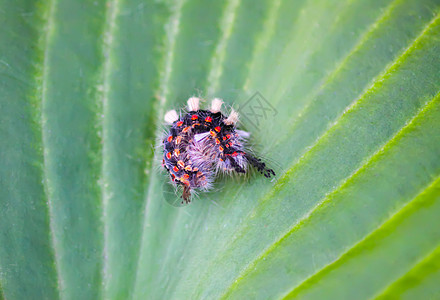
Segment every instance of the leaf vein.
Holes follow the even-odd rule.
[[[106,23],[104,27],[102,53],[103,51],[103,65],[101,77],[102,86],[101,105],[102,116],[98,115],[96,119],[101,120],[102,140],[101,139],[102,148],[102,162],[101,176],[100,180],[102,213],[103,235],[103,256],[102,271],[101,275],[103,283],[102,285],[103,293],[101,294],[105,295],[108,282],[108,259],[109,255],[108,251],[109,229],[109,224],[110,220],[107,219],[108,211],[108,205],[110,197],[108,190],[108,184],[106,174],[109,174],[108,166],[105,159],[108,155],[108,129],[106,125],[106,119],[108,116],[108,100],[110,88],[111,58],[111,51],[113,46],[116,23],[116,19],[119,12],[119,0],[108,0],[106,4],[107,10],[105,19]]]
[[[436,185],[440,179],[440,176],[437,176],[430,182],[409,201],[395,212],[386,220],[375,229],[340,255],[338,258],[329,263],[325,265],[319,270],[304,280],[298,285],[292,289],[282,297],[284,298],[293,293],[297,290],[308,281],[317,276],[325,270],[329,268],[333,265],[340,261],[354,249],[354,248],[359,247],[366,241],[373,236],[382,230],[384,227],[393,222],[393,220],[397,217],[407,208],[411,206],[411,204],[428,190]]]
[[[411,273],[417,270],[417,269],[423,265],[427,264],[430,260],[438,258],[436,257],[440,251],[440,244],[435,247],[435,248],[421,259],[416,262],[411,268],[408,272],[405,273],[401,276],[396,279],[383,289],[376,294],[376,295],[372,297],[372,299],[376,299],[381,297],[382,296],[386,295],[387,291],[404,278]]]
[[[336,77],[343,69],[344,67],[354,55],[369,39],[374,32],[374,31],[378,29],[380,24],[381,24],[390,17],[392,12],[396,7],[398,3],[403,2],[400,0],[394,0],[385,10],[381,16],[367,29],[358,42],[343,59],[339,62],[333,71],[329,73],[327,77],[323,80],[321,85],[311,94],[307,98],[306,103],[299,113],[286,124],[292,124],[286,135],[286,138],[279,140],[271,146],[275,147],[280,144],[290,136],[290,135],[295,129],[301,118],[310,108],[316,96],[320,94]],[[422,37],[433,21],[431,21],[417,37],[401,53],[396,59],[387,65],[385,67],[376,77],[372,79],[370,84],[366,86],[359,96],[349,105],[345,108],[342,114],[337,117],[333,123],[334,124],[348,111],[352,109],[361,98],[367,94],[374,87],[377,82],[381,82],[386,75],[397,66],[406,53],[409,53],[415,43]]]
[[[376,84],[382,83],[389,74],[400,66],[406,57],[410,55],[411,52],[415,50],[425,35],[440,19],[440,13],[438,13],[425,27],[421,32],[403,52],[403,53],[385,68],[383,72],[374,79],[372,85],[368,88],[349,105],[345,109],[328,127],[326,131],[314,141],[312,145],[308,147],[306,152],[292,164],[290,168],[278,179],[271,191],[268,192],[259,199],[258,202],[264,202],[276,192],[283,188],[288,179],[294,172],[297,167],[304,163],[308,157],[319,144],[319,142],[329,135],[330,132],[335,129],[338,124],[344,117],[348,113],[353,110],[356,106],[361,104],[367,95],[373,91]],[[225,246],[225,249],[235,242],[235,240],[239,239],[241,235],[239,234]],[[253,214],[258,205],[246,215],[245,219],[249,219]],[[252,263],[251,261],[243,270],[246,270]],[[312,211],[318,207],[316,205],[312,210]],[[244,271],[239,273],[244,275]],[[246,224],[245,220],[242,224]],[[236,232],[240,232],[239,228]],[[209,266],[206,270],[210,270]],[[226,289],[226,291],[230,289],[230,287]],[[227,291],[223,294],[226,295]],[[342,185],[345,182],[341,182]],[[269,246],[266,250],[270,248]]]
[[[289,236],[301,228],[301,225],[315,213],[329,200],[331,196],[335,194],[343,188],[349,185],[350,181],[371,165],[376,157],[385,152],[400,138],[404,135],[407,130],[411,127],[415,120],[421,117],[429,109],[433,107],[440,99],[440,91],[437,95],[425,103],[411,119],[402,127],[381,147],[365,160],[358,169],[357,169],[342,181],[335,188],[328,192],[326,196],[320,201],[290,228],[268,247],[242,270],[237,278],[221,297],[224,298],[237,286],[240,281],[248,275],[258,262],[262,260],[275,250],[278,245]]]
[[[158,98],[159,108],[156,115],[161,117],[164,113],[164,108],[169,92],[168,88],[171,76],[172,66],[174,59],[176,40],[180,30],[180,23],[182,10],[185,0],[178,0],[170,17],[169,22],[166,26],[166,39],[165,44],[167,50],[165,54],[163,69],[160,75],[160,80],[158,92]],[[154,176],[149,176],[148,188],[146,191],[146,201],[144,207],[143,218],[143,222],[140,235],[141,237],[140,249],[138,250],[136,267],[134,280],[133,281],[134,290],[138,284],[137,282],[139,277],[140,267],[140,262],[142,250],[144,247],[144,236],[147,229],[149,216],[148,211],[152,197],[151,188]],[[145,173],[151,173],[155,165],[153,161],[150,166],[151,170],[147,169]],[[155,123],[161,123],[158,116]],[[160,134],[158,125],[157,136]],[[156,160],[156,155],[154,155],[154,159]]]
[[[211,96],[217,91],[220,77],[221,77],[223,70],[223,65],[226,53],[226,49],[231,36],[232,30],[235,24],[236,14],[238,9],[240,5],[241,0],[229,0],[220,23],[220,28],[222,28],[222,34],[219,40],[211,61],[210,71],[208,77],[208,95]]]
[[[48,176],[47,163],[49,154],[47,144],[47,134],[48,130],[46,126],[46,117],[44,113],[47,97],[47,87],[49,72],[49,63],[50,47],[49,42],[52,36],[53,32],[52,28],[54,23],[56,7],[56,0],[52,0],[48,2],[48,10],[44,12],[44,17],[45,23],[43,27],[41,40],[40,42],[43,53],[41,70],[40,87],[41,106],[40,113],[40,124],[42,140],[43,156],[43,167],[42,167],[44,191],[46,195],[49,217],[49,224],[51,240],[55,262],[55,267],[57,275],[57,290],[60,299],[62,294],[61,292],[64,288],[65,284],[60,267],[60,261],[59,252],[57,249],[60,242],[57,239],[55,232],[54,210],[50,195],[51,193],[51,185]]]

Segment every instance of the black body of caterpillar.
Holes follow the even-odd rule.
[[[197,189],[208,190],[212,185],[215,175],[220,171],[228,173],[234,172],[241,173],[247,173],[249,164],[253,166],[261,173],[268,178],[275,175],[274,171],[266,167],[266,164],[246,151],[243,144],[249,133],[237,129],[238,113],[233,110],[227,118],[220,110],[223,102],[219,99],[214,99],[209,110],[199,110],[199,98],[192,97],[188,101],[188,112],[179,117],[174,109],[165,114],[165,121],[171,125],[167,135],[163,140],[163,148],[164,154],[162,165],[169,173],[173,183],[183,186],[182,202],[190,203],[191,189]]]

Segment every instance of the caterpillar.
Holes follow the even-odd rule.
[[[162,166],[168,171],[172,184],[183,186],[182,203],[189,203],[191,199],[191,190],[199,189],[205,191],[210,189],[217,174],[222,171],[227,174],[238,173],[247,173],[251,165],[267,178],[275,176],[275,172],[266,166],[264,162],[250,153],[245,147],[245,143],[249,136],[248,132],[237,129],[239,114],[233,109],[227,117],[221,112],[223,101],[217,98],[212,100],[210,108],[205,110],[199,108],[200,99],[196,97],[190,97],[187,102],[188,111],[180,116],[173,110],[168,111],[164,116],[165,123],[170,126],[166,135],[162,140],[163,150]]]

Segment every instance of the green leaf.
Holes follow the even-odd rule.
[[[297,0],[291,1],[105,0],[0,0],[0,261],[0,299],[214,299],[283,298],[344,299],[397,298],[420,299],[440,297],[440,112],[440,0]],[[259,176],[218,179],[212,192],[200,193],[188,207],[171,205],[179,200],[161,167],[160,141],[164,128],[161,121],[166,110],[183,108],[187,98],[195,94],[207,100],[218,97],[242,111],[241,126],[251,132],[254,148],[278,174],[273,182]],[[277,110],[275,115],[257,117],[244,109],[257,91]]]

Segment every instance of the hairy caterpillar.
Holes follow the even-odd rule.
[[[215,177],[218,172],[233,173],[247,173],[250,165],[254,167],[267,178],[274,176],[275,172],[271,169],[267,168],[265,163],[251,154],[245,148],[244,143],[249,136],[249,133],[237,129],[238,113],[232,109],[228,117],[222,114],[221,109],[223,101],[217,98],[212,101],[210,109],[204,110],[199,108],[200,98],[192,97],[187,100],[188,111],[180,117],[175,110],[168,111],[163,118],[170,127],[167,135],[163,140],[163,156],[162,165],[169,172],[171,180],[174,184],[183,186],[182,202],[189,203],[192,189],[209,190]]]

